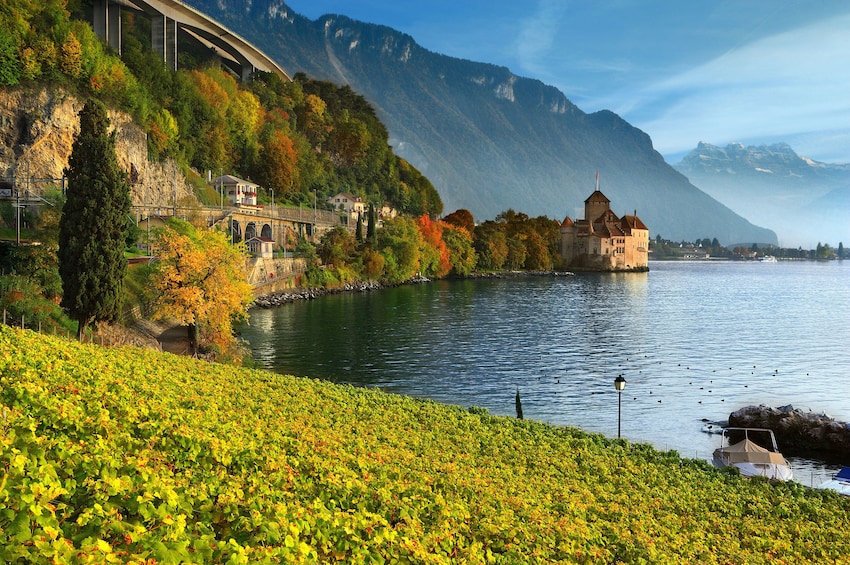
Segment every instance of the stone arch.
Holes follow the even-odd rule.
[[[231,220],[231,227],[232,241],[235,243],[239,242],[243,240],[242,236],[242,232],[240,224],[238,220]]]
[[[272,228],[270,224],[263,224],[262,228],[261,229],[261,237],[263,237],[269,239],[273,239],[272,230]]]
[[[257,236],[257,230],[255,222],[248,222],[245,228],[245,232],[244,237],[246,241],[251,239]]]

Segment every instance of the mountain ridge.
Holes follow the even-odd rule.
[[[745,220],[692,185],[654,150],[649,136],[608,110],[586,115],[559,90],[540,81],[517,76],[507,68],[440,55],[419,46],[411,36],[384,26],[362,23],[341,15],[327,15],[312,21],[299,15],[279,0],[246,2],[229,11],[213,0],[193,0],[189,2],[253,41],[292,74],[302,72],[312,77],[348,85],[371,102],[390,132],[390,142],[399,154],[416,166],[438,189],[448,211],[465,207],[479,219],[491,218],[510,208],[535,216],[576,217],[582,213],[584,199],[593,192],[595,172],[600,172],[600,189],[611,199],[614,210],[619,214],[636,211],[653,232],[674,240],[714,237],[725,243],[745,242],[776,243],[776,234]]]
[[[702,142],[673,166],[703,190],[736,212],[747,215],[752,221],[775,228],[785,243],[810,248],[823,241],[833,245],[850,240],[850,228],[847,223],[850,213],[850,164],[833,164],[819,162],[797,154],[789,144],[780,142],[769,145],[746,145],[739,143],[730,143],[723,147]]]

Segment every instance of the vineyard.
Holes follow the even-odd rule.
[[[103,348],[5,327],[0,330],[0,562],[78,563],[850,563],[850,500],[795,484],[772,485],[713,470],[706,463],[593,434],[367,390],[215,364],[134,348]]]

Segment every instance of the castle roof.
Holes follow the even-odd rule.
[[[597,188],[585,201],[585,203],[598,202],[603,202],[606,204],[610,204],[610,200],[600,191]]]
[[[572,227],[574,224],[573,220],[568,216],[566,216],[562,222],[560,227]]]
[[[635,215],[624,215],[621,220],[621,222],[626,229],[629,234],[633,229],[637,229],[648,230],[647,226]]]

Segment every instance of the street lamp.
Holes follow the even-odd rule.
[[[622,375],[618,375],[614,382],[615,389],[617,390],[618,396],[618,438],[622,437],[621,436],[621,402],[622,392],[625,388],[626,382]]]

